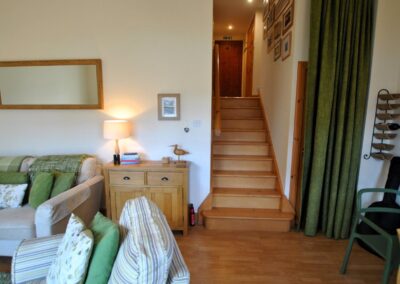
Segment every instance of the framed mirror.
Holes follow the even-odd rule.
[[[100,59],[80,59],[78,60],[55,60],[33,61],[12,61],[0,62],[0,109],[103,109],[102,65]]]

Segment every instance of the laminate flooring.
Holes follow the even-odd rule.
[[[213,231],[207,230],[199,226],[190,229],[188,236],[175,235],[179,246],[191,273],[191,283],[211,284],[216,283],[271,283],[275,284],[286,283],[346,283],[365,284],[380,283],[384,264],[383,260],[367,252],[355,243],[346,275],[339,274],[339,270],[348,240],[331,240],[322,235],[314,237],[307,237],[298,232],[280,233],[258,232],[245,232]],[[10,270],[10,258],[0,256],[0,271],[6,272]],[[393,273],[390,283],[395,283],[396,275]]]

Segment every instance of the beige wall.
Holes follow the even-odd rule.
[[[369,154],[374,121],[377,94],[379,90],[385,88],[394,93],[400,93],[400,55],[399,51],[400,41],[400,37],[397,32],[400,27],[400,20],[398,13],[400,10],[400,1],[396,0],[381,0],[377,2],[377,8],[375,34],[369,96],[365,126],[363,149],[363,154]],[[362,158],[361,163],[358,188],[375,187],[383,187],[386,181],[389,165],[389,161],[383,161],[372,159],[366,160]],[[393,141],[386,141],[396,145],[396,148],[392,151],[394,155],[400,156],[400,137],[399,133],[397,139]],[[379,196],[372,196],[371,200],[379,199]],[[366,199],[364,203],[369,204],[371,199]]]
[[[211,77],[212,23],[212,0],[153,0],[136,0],[107,1],[101,0],[71,1],[51,0],[23,1],[2,0],[0,6],[0,60],[70,59],[91,58],[102,58],[103,64],[105,107],[103,111],[83,110],[64,111],[44,110],[0,110],[0,155],[35,154],[92,153],[98,155],[102,161],[110,161],[113,151],[113,141],[105,141],[102,136],[102,121],[111,118],[127,118],[133,122],[134,132],[131,138],[121,142],[121,151],[141,151],[149,159],[159,159],[163,156],[173,156],[169,145],[177,143],[190,152],[186,159],[191,161],[190,188],[190,200],[197,207],[209,191],[210,177]],[[181,93],[181,120],[175,122],[157,121],[157,93]],[[190,127],[190,133],[184,133],[184,127]]]
[[[290,180],[290,174],[292,154],[292,144],[294,124],[294,116],[296,92],[297,62],[308,59],[309,31],[309,18],[310,0],[297,0],[295,3],[295,12],[294,23],[292,27],[292,43],[291,56],[282,61],[280,57],[276,62],[273,57],[273,49],[268,55],[266,41],[262,39],[262,29],[257,30],[262,41],[255,42],[262,48],[259,55],[261,66],[255,68],[254,86],[255,90],[260,89],[265,110],[270,127],[270,131],[279,169],[283,184],[285,195],[289,196]],[[262,18],[260,12],[256,18],[258,22],[255,26],[262,26]]]

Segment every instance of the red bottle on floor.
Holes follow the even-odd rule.
[[[189,225],[191,226],[195,226],[195,213],[194,209],[193,204],[189,204]]]

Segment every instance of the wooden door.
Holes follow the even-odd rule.
[[[245,96],[252,96],[253,75],[253,71],[254,49],[254,17],[253,19],[248,30],[246,37],[247,41],[246,48],[246,75]]]
[[[216,41],[215,43],[219,45],[220,71],[220,95],[227,97],[241,97],[242,75],[242,65],[243,43],[242,41]]]
[[[182,227],[184,219],[183,217],[182,198],[182,189],[179,187],[153,187],[149,188],[148,195],[151,201],[153,201],[161,210],[164,214],[171,228],[173,229]]]
[[[290,191],[289,200],[291,204],[295,209],[296,213],[300,211],[301,193],[299,192],[301,188],[301,184],[302,164],[304,148],[303,142],[304,134],[304,127],[303,123],[304,117],[304,103],[306,91],[307,73],[307,62],[301,61],[298,63],[296,97],[295,116],[292,157],[291,174]],[[299,223],[299,215],[297,213],[296,217]]]

